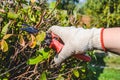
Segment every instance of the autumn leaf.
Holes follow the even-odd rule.
[[[7,42],[3,39],[1,42],[1,47],[0,47],[3,52],[9,51],[8,50],[8,46]]]
[[[0,51],[1,49],[1,40],[0,42]]]
[[[22,35],[20,35],[20,44],[21,46],[25,46],[25,41]]]
[[[36,37],[37,46],[38,45],[40,45],[41,41],[40,42],[41,35],[39,33]]]
[[[36,45],[36,41],[31,41],[33,42],[29,42],[29,46],[30,48],[34,48]]]
[[[34,48],[36,45],[36,43],[35,36],[31,34],[30,37],[31,35],[31,41],[29,42],[29,46],[30,48]]]
[[[30,33],[31,41],[34,41],[35,39],[35,37],[32,33],[31,35]]]
[[[3,39],[7,39],[13,35],[14,34],[6,34],[3,38]]]

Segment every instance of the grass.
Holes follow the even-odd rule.
[[[111,56],[106,56],[108,57],[104,58],[105,64],[106,62],[106,67],[104,68],[103,73],[101,73],[98,79],[99,80],[120,80],[120,56],[117,56],[112,54]]]
[[[118,70],[119,69],[109,68],[105,68],[102,74],[100,75],[99,80],[120,80],[120,69]]]

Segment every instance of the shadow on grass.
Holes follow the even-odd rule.
[[[90,63],[91,65],[94,70],[94,75],[87,80],[99,80],[100,75],[102,74],[106,65],[105,60],[104,62],[104,58],[109,54],[103,53],[95,53],[96,58],[95,59],[94,57]]]

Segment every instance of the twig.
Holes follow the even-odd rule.
[[[14,60],[16,56],[24,50],[29,44],[30,43],[26,44],[22,49],[16,51],[13,57],[13,61]]]
[[[31,78],[27,77],[23,77],[19,80],[34,80]],[[14,80],[15,80],[15,79],[14,78]],[[17,80],[18,80],[18,79],[17,78]]]
[[[35,25],[35,28],[39,28],[37,27],[42,26],[40,25],[46,21],[42,20],[45,18],[42,18],[46,15],[46,11],[45,11],[40,15],[40,19],[39,23]],[[48,19],[49,17],[53,12],[56,8],[60,1],[61,0],[57,0],[59,1],[56,1],[56,4],[54,8],[47,16]]]
[[[27,74],[32,73],[33,73],[33,71],[29,71],[27,72],[26,72],[14,78],[15,79],[20,78]]]
[[[36,72],[35,72],[29,76],[29,78],[33,78],[31,77],[37,74],[37,72]]]
[[[62,74],[59,74],[62,75],[60,76],[65,75],[72,72],[73,70],[83,68],[80,66],[76,66],[78,67],[73,68],[69,71],[66,72]],[[58,77],[59,75],[55,76],[47,79],[51,80],[52,78],[52,80]]]
[[[37,10],[41,10],[41,7],[35,6],[33,6],[33,9]]]
[[[40,14],[40,22],[39,20],[38,24],[35,25],[35,28],[38,28],[43,22],[44,24],[44,19],[43,21],[44,18],[43,17],[45,16],[46,12],[45,10],[44,12]]]
[[[37,75],[35,79],[35,80],[39,80],[40,75]]]
[[[1,74],[0,75],[1,76],[2,76],[15,69],[20,67],[22,65],[26,63],[26,61],[23,62],[17,66],[13,67],[13,68],[8,70],[5,72]]]
[[[61,0],[57,0],[56,3],[56,4],[53,10],[48,14],[47,18],[49,18],[50,14],[51,15],[58,5],[60,1]]]
[[[34,69],[33,72],[35,73],[37,70],[38,64],[36,64]]]

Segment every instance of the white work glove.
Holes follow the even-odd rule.
[[[54,59],[55,64],[59,65],[57,64],[59,64],[67,58],[73,55],[74,54],[79,54],[77,53],[81,54],[88,50],[90,50],[94,48],[98,49],[102,49],[101,45],[100,36],[101,29],[94,28],[90,29],[77,28],[73,27],[64,27],[56,26],[52,26],[48,31],[48,32],[52,32],[60,37],[64,43],[64,47],[63,48],[60,52],[60,53],[55,56]]]

